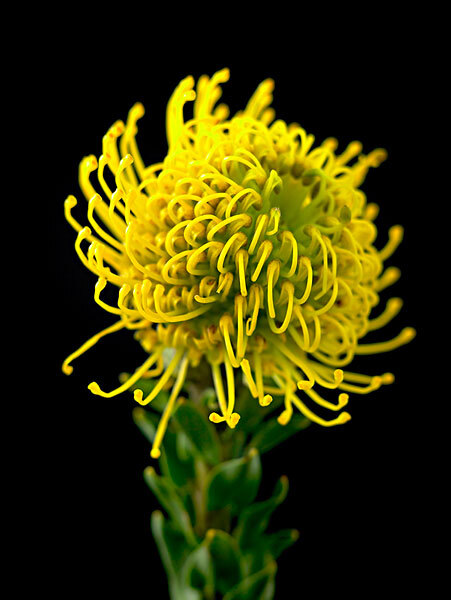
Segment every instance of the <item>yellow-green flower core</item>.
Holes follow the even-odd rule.
[[[210,77],[201,76],[195,90],[192,76],[179,83],[167,106],[166,124],[169,150],[163,162],[145,167],[136,145],[137,121],[145,114],[142,104],[134,105],[125,124],[118,120],[104,136],[101,157],[88,156],[80,163],[79,184],[88,202],[89,227],[82,227],[70,213],[77,200],[71,195],[65,202],[66,218],[78,233],[75,248],[83,264],[98,277],[94,297],[99,306],[118,317],[117,322],[93,337],[64,361],[63,372],[72,372],[71,362],[108,333],[129,328],[150,356],[119,388],[105,393],[94,381],[88,388],[94,393],[108,398],[133,386],[140,377],[159,377],[158,383],[146,398],[140,389],[134,391],[135,400],[145,406],[164,388],[173,385],[151,454],[157,457],[167,423],[189,370],[205,359],[210,364],[219,407],[209,418],[235,427],[240,417],[235,408],[235,369],[239,369],[252,395],[264,407],[277,395],[283,396],[284,409],[277,419],[283,425],[289,421],[294,407],[311,420],[325,426],[344,423],[351,417],[341,409],[348,403],[348,392],[366,393],[394,380],[392,375],[368,376],[342,370],[356,355],[388,351],[411,340],[415,330],[406,327],[396,338],[383,343],[360,344],[360,339],[369,331],[380,328],[399,312],[401,300],[393,297],[378,318],[368,318],[379,301],[378,293],[397,279],[400,271],[382,266],[403,238],[401,226],[391,228],[387,245],[380,252],[373,246],[377,233],[373,220],[378,212],[359,188],[369,168],[378,166],[387,155],[379,148],[364,156],[360,142],[353,142],[341,153],[335,154],[338,142],[330,137],[314,148],[314,138],[298,125],[275,119],[272,101],[273,80],[262,81],[244,110],[231,117],[225,104],[216,105],[221,95],[220,84],[228,80],[227,68]],[[107,305],[100,296],[107,284],[117,287],[117,305]],[[318,387],[338,390],[336,402],[327,401],[318,393]],[[315,405],[340,413],[328,421],[316,414]],[[193,118],[184,121],[184,104],[194,102]],[[171,362],[163,361],[163,350],[173,348]]]

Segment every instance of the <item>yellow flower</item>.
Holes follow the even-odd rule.
[[[414,329],[406,328],[394,339],[382,343],[360,344],[361,338],[368,332],[382,327],[398,313],[402,300],[393,297],[379,316],[370,320],[371,309],[379,303],[379,292],[397,280],[400,271],[392,267],[384,270],[383,264],[403,238],[401,226],[391,228],[387,245],[379,252],[375,247],[377,206],[368,203],[360,187],[369,168],[378,166],[387,155],[379,148],[364,156],[360,142],[353,142],[341,153],[335,153],[338,142],[330,137],[314,148],[314,138],[300,126],[275,119],[272,102],[273,80],[262,81],[244,110],[229,119],[228,107],[217,102],[221,95],[220,84],[228,80],[230,71],[223,69],[210,78],[201,76],[194,91],[194,78],[188,77],[178,85],[168,104],[166,118],[168,152],[162,163],[145,166],[136,145],[137,121],[145,114],[142,104],[134,105],[125,124],[118,120],[104,136],[101,157],[84,157],[79,170],[80,186],[88,202],[89,227],[82,227],[70,213],[77,200],[71,195],[65,202],[66,218],[78,233],[75,248],[83,264],[98,277],[94,295],[96,303],[119,318],[116,323],[94,336],[64,361],[63,372],[72,372],[71,361],[108,334],[124,328],[133,331],[149,357],[118,389],[104,393],[95,381],[88,386],[93,393],[109,398],[133,386],[142,377],[160,377],[147,398],[138,388],[133,394],[136,401],[145,406],[176,379],[158,429],[152,453],[157,458],[163,434],[189,370],[204,361],[210,363],[219,408],[209,416],[213,422],[236,426],[240,416],[235,410],[235,370],[241,370],[243,382],[263,407],[276,395],[283,397],[284,409],[277,419],[285,425],[293,414],[293,406],[314,422],[327,426],[346,422],[351,416],[343,411],[330,421],[316,415],[315,405],[337,412],[348,403],[348,392],[365,394],[393,381],[393,375],[368,376],[342,370],[357,355],[377,353],[395,348],[414,338]],[[117,305],[107,305],[100,296],[107,284],[117,287]],[[316,387],[339,390],[337,401],[325,400]],[[184,120],[184,104],[194,101],[193,119]],[[163,351],[172,348],[171,360],[163,360]],[[91,173],[96,173],[96,185],[91,182]]]

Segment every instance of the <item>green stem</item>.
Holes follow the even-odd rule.
[[[206,487],[207,483],[208,469],[204,461],[197,459],[195,462],[195,472],[196,476],[193,488],[193,502],[196,518],[195,533],[203,538],[207,530],[207,520]]]
[[[194,401],[188,400],[181,403],[166,434],[159,465],[161,469],[148,468],[145,472],[146,481],[165,511],[155,511],[152,516],[152,530],[167,574],[171,600],[272,600],[274,596],[276,562],[281,552],[295,541],[296,536],[294,530],[266,531],[272,512],[284,501],[288,488],[288,481],[283,477],[277,482],[273,495],[268,499],[256,500],[261,478],[261,464],[258,446],[268,446],[268,435],[271,441],[275,434],[255,421],[261,438],[243,429],[217,431],[213,429],[199,396]],[[137,409],[134,414],[135,421],[150,442],[154,439],[158,417],[143,409]],[[246,450],[246,443],[252,447]]]

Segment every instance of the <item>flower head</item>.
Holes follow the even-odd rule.
[[[210,77],[201,77],[194,92],[194,79],[188,76],[177,87],[168,103],[166,119],[168,154],[161,163],[145,166],[136,145],[137,121],[145,114],[141,103],[132,107],[126,123],[116,122],[103,138],[102,155],[83,158],[79,173],[80,186],[88,202],[89,227],[82,227],[70,213],[77,201],[70,195],[65,204],[67,219],[78,233],[75,246],[82,263],[98,277],[94,295],[97,304],[118,317],[116,323],[93,337],[64,361],[63,372],[71,373],[71,362],[105,335],[125,328],[133,331],[149,357],[119,388],[105,393],[94,381],[88,388],[95,394],[110,397],[130,388],[142,377],[160,378],[147,398],[138,388],[134,393],[135,400],[145,406],[173,381],[172,390],[156,436],[152,455],[158,456],[161,440],[188,372],[205,360],[210,364],[219,407],[209,418],[235,427],[240,417],[235,406],[235,376],[238,369],[252,396],[264,407],[276,396],[282,397],[284,408],[277,420],[286,425],[295,407],[309,419],[326,427],[346,422],[351,416],[341,409],[348,403],[348,392],[367,393],[393,380],[393,375],[368,376],[343,370],[356,355],[386,351],[410,341],[415,332],[408,327],[395,338],[384,343],[360,344],[366,332],[380,328],[399,312],[402,302],[393,297],[378,317],[370,319],[370,312],[379,303],[379,292],[399,278],[399,270],[382,266],[402,239],[402,227],[392,227],[387,245],[380,251],[375,248],[377,206],[368,203],[360,187],[370,167],[377,167],[387,156],[381,148],[364,155],[360,142],[352,142],[342,153],[336,153],[338,142],[331,138],[314,147],[314,138],[300,126],[275,119],[272,101],[273,80],[262,81],[244,110],[229,118],[228,107],[217,103],[221,95],[220,84],[229,80],[227,68]],[[117,304],[108,306],[100,297],[107,284],[117,287]],[[337,389],[335,402],[323,398],[317,388]],[[316,405],[339,414],[327,421],[317,414]],[[194,101],[193,119],[184,120],[184,106]],[[170,361],[163,360],[164,349],[173,348]]]

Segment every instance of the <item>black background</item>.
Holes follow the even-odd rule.
[[[235,111],[242,107],[260,81],[271,76],[276,82],[273,105],[280,119],[299,122],[320,143],[325,137],[336,136],[342,149],[355,138],[363,143],[364,152],[380,146],[388,149],[388,161],[369,173],[363,187],[369,200],[380,204],[378,246],[384,246],[389,225],[403,223],[406,238],[390,263],[402,267],[402,279],[389,291],[405,300],[403,311],[386,330],[387,340],[407,325],[419,329],[414,342],[389,354],[362,358],[353,369],[369,373],[394,372],[397,381],[368,396],[351,395],[351,423],[327,430],[314,425],[263,458],[264,478],[262,497],[269,492],[282,472],[289,476],[290,490],[285,506],[273,518],[274,527],[296,527],[301,539],[280,559],[276,599],[318,598],[333,592],[366,598],[371,591],[399,593],[422,577],[420,566],[429,550],[422,539],[430,533],[422,510],[424,489],[430,476],[426,457],[430,410],[425,410],[428,380],[425,374],[427,323],[423,303],[429,272],[424,261],[424,188],[421,173],[427,127],[424,123],[424,83],[431,77],[422,45],[415,35],[400,35],[385,24],[371,37],[350,31],[331,39],[325,48],[320,29],[315,42],[294,31],[289,46],[283,37],[261,49],[231,31],[226,44],[210,42],[194,52],[190,43],[177,44],[174,37],[143,39],[138,53],[132,42],[94,48],[82,40],[83,33],[68,35],[45,57],[48,133],[52,154],[47,210],[48,283],[54,300],[47,307],[44,335],[52,337],[45,358],[45,375],[48,379],[46,402],[34,410],[42,425],[39,452],[42,480],[36,495],[46,509],[42,526],[52,549],[45,554],[41,575],[51,583],[83,594],[87,589],[104,597],[123,588],[127,597],[167,598],[165,575],[149,529],[150,514],[158,505],[142,479],[142,470],[150,463],[149,446],[132,422],[133,399],[126,394],[112,399],[96,398],[86,388],[95,379],[105,390],[115,386],[117,374],[142,363],[142,351],[126,332],[110,336],[75,362],[72,377],[63,376],[59,368],[65,357],[95,332],[115,320],[93,303],[95,277],[83,268],[73,249],[75,234],[63,217],[63,202],[69,193],[80,199],[74,215],[84,223],[84,200],[77,184],[78,161],[87,154],[101,155],[101,137],[116,119],[124,119],[136,100],[146,105],[138,140],[146,164],[159,161],[165,154],[164,114],[167,100],[180,79],[231,67],[231,80],[223,86],[223,100]]]

